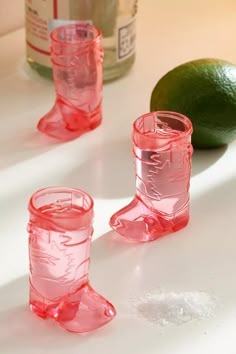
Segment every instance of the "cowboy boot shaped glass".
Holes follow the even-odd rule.
[[[102,117],[102,101],[103,51],[101,45],[101,41],[102,37],[100,31],[92,25],[84,23],[78,23],[59,27],[53,30],[50,35],[51,41],[51,59],[53,67],[53,76],[56,95],[56,100],[54,106],[45,116],[40,119],[37,126],[40,131],[61,141],[65,141],[74,139],[86,132],[95,128],[101,123]]]
[[[89,195],[80,190],[60,187],[53,187],[44,189],[34,193],[29,202],[30,221],[28,225],[29,239],[30,279],[30,310],[43,319],[50,318],[56,321],[66,330],[79,333],[87,332],[102,326],[114,318],[116,312],[112,304],[94,290],[89,283],[88,276],[90,257],[91,238],[93,231],[93,200]]]
[[[142,242],[151,241],[170,232],[174,232],[186,226],[189,220],[189,189],[190,181],[192,148],[191,141],[192,125],[189,119],[181,114],[162,111],[149,113],[139,118],[134,122],[133,129],[133,151],[135,163],[136,175],[136,195],[129,205],[120,210],[113,215],[110,220],[110,226],[121,235],[137,242]]]

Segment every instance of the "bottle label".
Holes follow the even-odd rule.
[[[134,16],[132,19],[126,20],[126,24],[122,20],[123,24],[119,24],[118,28],[117,29],[117,61],[119,62],[125,60],[130,57],[135,53],[136,39],[136,20]]]
[[[25,3],[26,36],[27,48],[27,56],[34,61],[39,64],[50,67],[51,65],[50,59],[49,42],[49,28],[48,24],[50,19],[55,19],[59,18],[63,13],[63,18],[69,19],[69,1],[67,0],[62,1],[54,0],[50,1],[42,0],[26,0]]]
[[[70,19],[70,14],[71,10],[70,5],[70,1],[68,0],[58,1],[60,0],[53,0],[49,1],[45,0],[25,0],[26,27],[27,56],[35,62],[44,66],[51,67],[49,44],[49,35],[51,31],[57,27],[68,24],[78,22],[78,21]],[[79,21],[93,24],[89,19],[85,21]]]
[[[92,15],[91,11],[84,11],[88,8],[81,7],[77,1],[65,0],[25,0],[26,39],[27,45],[27,57],[33,61],[44,66],[51,67],[49,43],[49,35],[50,31],[59,26],[66,24],[79,22],[75,20],[75,14],[80,14],[80,19],[84,22],[93,24],[90,16]],[[118,16],[116,29],[115,52],[116,52],[115,61],[120,62],[124,61],[130,57],[135,53],[136,35],[135,17],[122,17],[121,20]],[[97,21],[94,20],[94,24],[98,26]],[[102,32],[105,32],[104,27]]]
[[[56,28],[60,26],[69,25],[67,24],[82,23],[87,23],[92,25],[93,24],[91,20],[82,20],[84,21],[78,20],[71,20],[55,19],[49,19],[48,24],[48,29],[49,33]]]

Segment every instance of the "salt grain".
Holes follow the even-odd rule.
[[[212,316],[216,307],[216,299],[204,292],[184,292],[178,293],[170,292],[168,293],[163,292],[159,293],[148,293],[144,296],[136,300],[133,300],[132,303],[138,316],[152,323],[160,326],[175,325],[180,325],[187,322]]]

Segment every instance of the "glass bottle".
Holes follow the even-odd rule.
[[[104,60],[104,81],[109,81],[122,76],[131,68],[135,60],[135,44],[136,40],[135,21],[138,0],[25,0],[26,44],[27,42],[27,59],[32,68],[36,70],[41,76],[52,77],[52,72],[50,59],[49,38],[49,34],[51,30],[58,26],[79,21],[85,21],[90,23],[99,28],[103,34]]]

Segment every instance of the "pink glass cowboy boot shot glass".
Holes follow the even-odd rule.
[[[136,172],[136,195],[129,205],[120,210],[113,215],[110,220],[110,226],[121,235],[137,242],[145,242],[154,240],[161,236],[178,230],[186,226],[189,220],[189,186],[190,182],[192,147],[191,142],[192,124],[188,118],[180,114],[173,112],[159,112],[149,113],[140,117],[134,122],[133,129],[133,150]]]
[[[28,225],[29,239],[30,281],[30,310],[43,319],[49,318],[53,319],[66,330],[79,333],[91,331],[103,325],[112,320],[116,313],[115,309],[112,304],[94,290],[91,286],[88,279],[91,239],[93,231],[93,200],[89,195],[80,190],[61,187],[53,187],[40,190],[33,194],[29,202],[30,221]]]
[[[51,59],[53,67],[53,76],[56,95],[56,100],[54,105],[50,111],[39,121],[38,126],[39,131],[62,141],[72,140],[86,132],[95,128],[101,123],[102,117],[102,94],[103,72],[103,50],[101,46],[101,41],[102,37],[100,31],[92,25],[84,23],[78,23],[59,27],[53,30],[50,35],[51,43]]]

